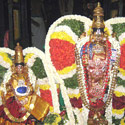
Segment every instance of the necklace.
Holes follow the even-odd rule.
[[[103,109],[102,108],[106,109],[110,103],[111,101],[112,96],[116,83],[117,72],[119,64],[119,61],[120,55],[117,56],[115,64],[113,68],[113,74],[112,79],[109,80],[113,82],[109,83],[111,84],[111,88],[110,86],[109,91],[107,99],[104,106],[100,108],[96,109],[90,106],[90,103],[89,105],[88,100],[86,96],[85,89],[85,88],[87,81],[85,80],[86,76],[83,76],[82,71],[80,59],[79,52],[76,46],[75,48],[75,54],[76,60],[77,70],[78,78],[77,76],[79,86],[79,90],[81,95],[81,98],[83,103],[87,109],[95,111],[99,111]],[[84,79],[81,77],[85,77]],[[87,45],[87,44],[88,43],[84,44]],[[84,64],[83,67],[84,69]]]
[[[92,89],[90,90],[93,96],[94,94],[96,98],[97,97],[98,95],[99,100],[103,100],[103,99],[107,85],[109,84],[107,84],[108,82],[108,76],[109,68],[111,53],[111,45],[109,41],[107,41],[106,44],[106,52],[105,56],[106,54],[105,62],[106,60],[105,64],[102,64],[102,61],[101,60],[97,60],[95,61],[89,60],[90,52],[92,56],[92,49],[89,49],[90,45],[90,41],[88,44],[87,49],[88,57],[87,55],[89,62],[87,63],[92,62],[90,63],[92,67],[96,67],[96,70],[93,72],[97,73],[95,74],[99,76],[96,77],[99,77],[101,73],[105,75],[104,76],[103,75],[101,79],[101,83],[100,85],[100,81],[96,82],[97,83],[92,82],[92,77],[91,79],[90,74],[92,71],[90,73],[89,68],[88,66],[86,70],[86,66],[84,64],[85,60],[85,56],[84,56],[83,57],[82,60],[82,65],[84,65],[84,66],[83,71],[84,69],[84,74],[86,74],[87,73],[87,69],[88,71],[88,81],[86,75],[85,76],[86,83],[84,84],[86,85],[88,100],[89,98],[89,103],[93,105],[95,105],[95,103],[94,103],[92,102],[94,101],[95,102],[95,100],[97,98],[92,99],[91,97],[91,100],[90,99],[90,96],[88,92],[89,90],[88,84],[87,83],[92,84],[90,85],[95,86],[97,87],[92,87]],[[106,71],[102,72],[102,68],[101,70],[100,68],[98,72],[97,70],[100,65],[103,65],[103,66],[106,65],[105,70]],[[83,54],[84,55],[85,51],[85,50],[84,48],[83,50]],[[94,64],[91,63],[94,62]],[[85,48],[85,47],[87,46],[83,47]],[[92,100],[93,100],[93,101],[91,101]],[[98,102],[97,103],[98,105]]]

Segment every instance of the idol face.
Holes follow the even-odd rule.
[[[24,69],[24,66],[20,65],[17,65],[16,68],[16,73],[19,74],[23,73]]]
[[[99,43],[101,43],[103,41],[104,33],[102,32],[99,34],[98,35],[95,31],[93,35],[94,35],[94,42]]]
[[[94,28],[93,30],[92,37],[93,35],[92,39],[94,40],[92,40],[94,44],[100,44],[98,43],[102,44],[104,41],[104,29],[103,28],[99,29],[101,28],[96,29],[98,28]]]

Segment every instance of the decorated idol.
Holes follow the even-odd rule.
[[[116,84],[117,68],[118,70],[120,55],[120,51],[118,47],[117,49],[113,48],[112,50],[111,44],[108,38],[108,34],[104,31],[105,27],[103,19],[104,15],[103,10],[98,3],[98,5],[94,11],[92,27],[90,37],[90,41],[87,42],[82,46],[81,51],[81,57],[78,56],[77,47],[76,48],[76,57],[78,76],[78,80],[80,91],[82,101],[85,107],[89,109],[88,122],[86,122],[90,125],[97,124],[108,124],[107,120],[105,120],[105,111],[108,106],[109,106],[112,96],[114,88]],[[111,71],[113,76],[111,79],[109,71],[110,73]],[[82,90],[86,89],[86,92],[87,96],[85,96],[85,91]],[[118,51],[115,54],[114,51]],[[115,56],[115,59],[113,59],[113,56]],[[80,60],[82,65],[81,67],[80,62]],[[81,75],[84,74],[84,76]]]
[[[16,48],[15,46],[15,51],[11,50],[7,48],[0,48],[0,58],[1,62],[0,63],[1,73],[1,77],[0,98],[0,124],[6,125],[17,124],[21,125],[28,124],[34,124],[32,125],[46,123],[47,115],[53,112],[54,113],[53,108],[52,101],[51,92],[49,88],[51,88],[49,84],[49,79],[47,76],[47,67],[44,65],[46,61],[45,60],[44,53],[36,48],[26,48],[24,51],[18,42]]]
[[[64,124],[95,125],[106,125],[119,124],[123,125],[125,122],[125,118],[124,114],[125,110],[125,73],[125,35],[124,31],[125,23],[125,18],[115,18],[108,20],[104,22],[104,13],[101,7],[100,3],[98,3],[97,7],[94,9],[92,22],[89,18],[78,15],[70,15],[64,16],[60,18],[51,25],[47,34],[46,39],[45,52],[49,66],[53,71],[55,81],[60,84],[60,92],[61,97],[59,101],[60,103],[60,113],[63,117]]]

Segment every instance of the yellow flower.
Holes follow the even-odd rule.
[[[61,120],[61,116],[59,114],[55,113],[53,113],[57,115],[56,119],[55,119],[54,123],[51,124],[53,125],[58,125],[58,124]]]
[[[125,117],[121,120],[120,124],[121,122],[121,125],[125,125]]]
[[[73,70],[74,69],[76,69],[76,64],[72,64],[72,66],[67,67],[62,70],[58,70],[57,72],[62,75],[65,74],[66,74]]]
[[[90,34],[91,36],[93,29],[92,31],[92,27],[91,26],[87,32],[88,37]]]
[[[2,56],[4,61],[10,64],[11,67],[12,64],[12,60],[9,58],[7,53],[1,52],[0,51],[0,56]]]
[[[125,70],[121,68],[119,68],[120,73],[124,76],[125,76]]]
[[[24,63],[27,63],[30,58],[34,55],[33,53],[29,53],[25,56]]]
[[[50,86],[51,85],[46,84],[42,85],[38,84],[38,87],[43,90],[49,90]]]
[[[67,41],[73,44],[75,44],[75,41],[71,38],[73,37],[69,36],[66,32],[53,32],[55,33],[51,34],[51,39],[58,39]]]
[[[104,31],[108,36],[110,36],[110,33],[107,27],[106,28],[105,26]]]
[[[118,97],[125,96],[125,93],[117,91],[114,91],[114,94]]]
[[[118,114],[119,115],[124,114],[124,112],[125,108],[120,109],[119,110],[117,109],[112,109],[112,113],[114,114]]]
[[[78,109],[80,110],[81,113],[83,110],[83,108]]]
[[[61,118],[59,114],[58,117],[56,119],[56,123],[59,123],[61,120]]]
[[[80,97],[80,93],[76,94],[69,94],[67,95],[71,98],[75,98],[74,97],[78,99]]]
[[[120,40],[120,45],[121,47],[124,43],[125,45],[125,38],[121,41]]]
[[[50,112],[54,112],[54,108],[51,106],[49,107],[50,111]]]

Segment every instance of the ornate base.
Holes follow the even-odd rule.
[[[87,122],[88,124],[89,125],[108,125],[108,121],[105,119],[99,118],[101,119],[96,118],[98,119],[89,118]]]

